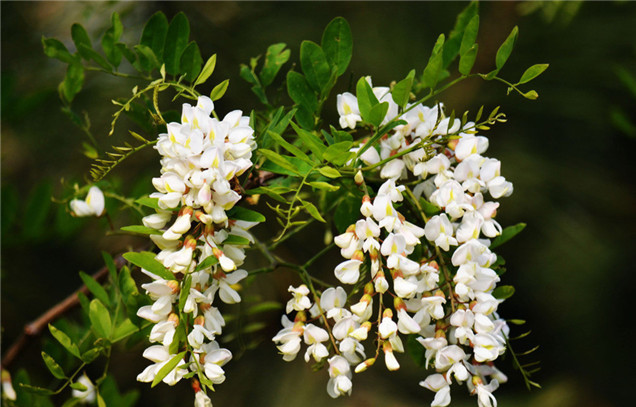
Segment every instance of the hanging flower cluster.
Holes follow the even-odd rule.
[[[492,295],[499,278],[492,268],[497,256],[489,249],[490,239],[502,233],[501,226],[494,219],[499,203],[486,200],[509,196],[513,190],[512,184],[500,175],[500,161],[482,156],[488,146],[488,138],[477,135],[475,123],[444,117],[443,106],[407,105],[401,116],[388,87],[374,87],[373,92],[378,100],[389,104],[383,124],[395,119],[407,122],[396,127],[376,145],[353,148],[362,163],[376,168],[384,181],[373,198],[361,175],[356,179],[366,191],[360,210],[363,217],[334,240],[345,260],[335,268],[334,274],[342,284],[364,287],[362,296],[355,301],[342,287],[327,288],[311,308],[308,287],[289,288],[295,294],[286,312],[296,311],[294,322],[283,316],[283,329],[274,339],[285,360],[293,360],[304,342],[308,346],[304,360],[328,361],[330,377],[327,393],[334,398],[352,392],[351,371],[360,372],[373,365],[382,351],[387,370],[397,370],[400,366],[394,354],[404,352],[405,335],[413,335],[423,348],[426,366],[436,370],[419,384],[436,393],[432,406],[447,406],[450,402],[450,386],[453,382],[466,383],[471,394],[477,394],[479,407],[497,405],[492,393],[506,378],[492,363],[504,352],[509,326],[496,313],[500,301]],[[353,129],[362,120],[356,97],[348,92],[337,96],[341,127]],[[420,203],[423,197],[438,208],[436,216],[427,216]],[[363,342],[368,339],[375,352],[367,359]],[[422,219],[425,223],[421,227],[407,221],[405,215]],[[413,212],[403,203],[406,194]],[[309,318],[323,326],[307,323]]]
[[[137,376],[139,381],[151,382],[164,366],[177,358],[170,372],[162,381],[172,386],[184,377],[191,377],[196,372],[204,385],[220,384],[225,380],[223,365],[232,358],[231,352],[220,347],[215,338],[222,333],[225,322],[218,308],[214,306],[217,295],[223,303],[230,304],[240,302],[241,298],[237,291],[237,284],[248,275],[247,271],[238,268],[244,263],[244,248],[255,240],[247,230],[257,223],[230,219],[227,213],[240,199],[237,177],[252,166],[251,157],[255,144],[248,118],[237,110],[229,113],[221,120],[210,117],[214,107],[211,99],[201,96],[196,106],[184,104],[180,123],[169,123],[165,134],[160,134],[156,147],[161,156],[161,176],[152,180],[157,192],[150,196],[159,200],[157,212],[143,219],[144,225],[159,231],[149,237],[161,249],[155,258],[176,278],[166,279],[142,269],[153,281],[142,286],[154,302],[137,310],[139,316],[154,323],[149,340],[155,344],[146,349],[143,356],[154,363]],[[207,398],[203,392],[197,392],[197,399]]]

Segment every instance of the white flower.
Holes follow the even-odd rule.
[[[146,349],[142,355],[146,358],[156,363],[149,366],[141,373],[137,376],[137,380],[143,382],[152,382],[160,369],[172,359],[175,355],[169,353],[168,348],[160,345],[153,345]],[[183,363],[179,363],[162,381],[171,386],[175,385],[188,371],[179,367]]]
[[[82,385],[87,388],[84,390],[80,390],[72,389],[72,397],[79,399],[81,403],[86,404],[93,403],[96,398],[95,386],[94,385],[84,372],[76,382]]]
[[[302,284],[297,288],[292,287],[294,286],[289,286],[288,291],[293,293],[293,298],[288,301],[286,307],[286,313],[290,313],[292,310],[299,311],[311,308],[311,301],[307,296],[310,292],[306,285]]]
[[[458,244],[457,240],[453,237],[453,227],[445,214],[441,214],[432,217],[426,224],[424,229],[426,238],[430,241],[434,241],[435,245],[448,252],[450,245],[456,245]]]
[[[17,395],[13,387],[10,373],[6,370],[2,369],[1,375],[2,389],[2,394],[3,398],[10,400],[16,400]]]
[[[100,216],[103,214],[105,207],[105,202],[103,192],[96,186],[92,186],[89,191],[85,200],[74,199],[69,203],[73,214],[80,217],[93,216]]]
[[[329,366],[328,370],[330,378],[327,385],[327,392],[332,398],[336,398],[342,395],[351,394],[352,387],[350,366],[348,361],[343,356],[333,356],[328,360]]]
[[[352,259],[341,263],[336,267],[334,272],[339,281],[345,284],[355,284],[358,280],[360,275],[359,268],[363,261]]]
[[[205,392],[200,390],[195,395],[194,407],[213,407],[212,403],[210,399]]]
[[[339,123],[342,128],[349,128],[354,129],[357,122],[362,120],[358,106],[357,98],[352,94],[346,91],[345,93],[337,95],[337,109],[340,116]]]
[[[431,402],[431,407],[444,407],[449,405],[451,401],[450,392],[450,386],[441,374],[437,373],[429,376],[424,381],[420,382],[420,386],[424,387],[436,393],[435,397],[432,403]]]

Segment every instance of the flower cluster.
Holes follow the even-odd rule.
[[[308,346],[304,359],[326,360],[329,365],[328,393],[333,397],[351,393],[351,366],[357,374],[374,364],[382,350],[387,370],[397,370],[400,366],[394,354],[404,352],[404,342],[410,334],[422,347],[426,366],[436,370],[419,384],[436,393],[432,406],[447,406],[450,402],[450,386],[453,382],[466,383],[470,392],[477,395],[479,407],[497,405],[492,392],[507,378],[492,364],[504,351],[509,328],[496,312],[501,301],[492,295],[500,278],[492,267],[498,257],[489,249],[490,239],[500,235],[503,229],[494,218],[500,203],[486,200],[509,196],[513,190],[512,184],[500,175],[500,161],[482,156],[488,147],[488,138],[477,135],[475,123],[444,117],[443,106],[407,105],[401,115],[388,87],[374,87],[376,99],[389,105],[383,124],[396,120],[406,121],[381,138],[377,145],[365,146],[364,142],[351,151],[358,152],[360,162],[372,167],[384,181],[375,195],[359,175],[357,181],[365,191],[360,208],[361,218],[334,240],[345,260],[334,269],[335,276],[343,285],[353,285],[352,294],[364,286],[362,297],[349,298],[343,287],[327,288],[311,308],[308,287],[290,288],[295,296],[286,312],[297,311],[294,323],[283,316],[284,329],[274,338],[285,360],[292,360],[301,348],[301,337]],[[362,120],[356,97],[348,92],[337,97],[341,128],[353,128]],[[375,354],[366,360],[364,341],[374,341]],[[421,205],[438,208],[434,216],[428,215]],[[411,219],[421,219],[423,228],[407,221]],[[320,322],[322,328],[307,322],[309,317]]]
[[[248,230],[256,223],[233,219],[227,214],[242,197],[236,190],[238,185],[237,177],[252,166],[251,157],[255,145],[249,119],[237,110],[228,114],[221,120],[210,117],[214,107],[211,99],[201,96],[196,106],[184,104],[180,123],[169,123],[165,134],[160,134],[156,147],[161,156],[161,176],[152,180],[158,192],[151,195],[159,203],[156,213],[143,219],[144,225],[158,232],[149,236],[161,251],[155,257],[175,278],[167,279],[142,269],[153,281],[142,286],[154,302],[137,310],[139,316],[155,324],[150,333],[150,341],[155,344],[146,349],[143,355],[154,363],[138,375],[138,381],[152,382],[160,369],[176,357],[183,354],[183,358],[162,381],[172,386],[185,376],[190,377],[196,372],[202,383],[210,386],[225,381],[223,365],[233,357],[229,350],[221,348],[214,338],[222,333],[225,322],[218,308],[214,306],[217,295],[226,305],[242,301],[236,285],[249,274],[240,268],[244,261],[244,248],[254,240]],[[198,402],[206,398],[204,392],[197,393]]]

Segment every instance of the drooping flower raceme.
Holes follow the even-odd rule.
[[[222,332],[225,322],[217,306],[220,301],[229,305],[242,301],[237,289],[239,282],[247,276],[247,271],[240,268],[245,259],[244,248],[254,241],[249,231],[256,223],[241,220],[230,211],[242,197],[237,191],[237,178],[252,166],[251,157],[255,144],[248,117],[242,116],[241,110],[230,112],[221,120],[209,116],[215,108],[211,99],[201,96],[194,107],[184,103],[180,123],[168,123],[167,133],[161,134],[155,147],[161,156],[161,175],[152,181],[157,191],[150,196],[157,199],[156,213],[143,218],[144,225],[158,232],[149,236],[160,250],[155,259],[167,270],[167,275],[158,275],[142,269],[153,281],[142,286],[153,301],[151,305],[141,307],[138,311],[139,316],[154,323],[149,340],[155,344],[146,349],[143,356],[153,362],[137,377],[140,381],[151,382],[165,365],[176,358],[180,360],[162,381],[172,386],[191,372],[196,372],[203,385],[220,384],[225,380],[223,365],[232,358],[231,352],[220,347],[216,339]],[[207,405],[208,400],[204,393],[197,392],[197,405]]]
[[[288,306],[287,312],[297,311],[294,321],[284,318],[284,328],[274,339],[285,360],[292,360],[301,349],[302,342],[311,347],[317,343],[317,339],[308,339],[304,332],[322,330],[325,335],[308,335],[320,338],[326,347],[313,359],[327,362],[330,376],[327,391],[333,397],[349,394],[352,388],[351,371],[361,372],[372,366],[381,355],[388,370],[398,370],[400,365],[396,354],[404,352],[405,335],[413,335],[425,354],[425,366],[436,371],[419,384],[436,393],[431,406],[450,405],[450,387],[454,382],[466,383],[470,392],[477,395],[479,406],[497,405],[492,393],[506,378],[492,363],[505,351],[508,325],[496,312],[501,300],[493,296],[499,277],[494,267],[497,257],[489,248],[491,239],[501,234],[502,228],[495,219],[499,203],[494,200],[511,195],[514,186],[501,175],[501,162],[483,155],[488,147],[488,138],[477,134],[475,123],[444,117],[443,106],[407,105],[401,114],[387,87],[373,87],[373,91],[379,101],[389,105],[383,124],[397,118],[407,123],[396,126],[375,145],[365,147],[364,142],[351,150],[360,156],[350,164],[371,167],[384,181],[375,194],[360,175],[356,178],[364,193],[360,208],[361,218],[334,239],[344,259],[334,270],[335,278],[344,286],[325,289],[320,296],[313,298],[314,304],[309,312]],[[341,128],[356,128],[362,120],[356,97],[349,93],[337,96]],[[361,295],[348,297],[346,286],[363,288]],[[296,299],[300,290],[290,288]]]

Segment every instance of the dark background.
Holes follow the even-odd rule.
[[[550,68],[525,89],[536,89],[540,96],[535,102],[507,93],[504,85],[472,79],[441,95],[448,109],[476,111],[483,103],[487,110],[499,105],[510,121],[492,128],[488,155],[502,160],[502,174],[514,183],[515,193],[503,201],[498,218],[503,225],[526,222],[527,230],[499,250],[509,265],[502,283],[515,285],[517,292],[501,309],[503,317],[526,319],[533,333],[517,346],[520,350],[541,344],[530,360],[541,360],[543,370],[535,377],[544,390],[527,392],[508,359],[499,364],[511,380],[496,393],[501,406],[627,406],[635,376],[633,364],[633,313],[634,171],[636,92],[619,80],[620,68],[636,76],[636,2],[541,3],[491,2],[481,4],[480,52],[475,70],[486,72],[493,68],[496,50],[515,24],[520,28],[518,43],[501,75],[514,81],[533,63],[550,63]],[[170,17],[182,10],[191,19],[191,39],[198,41],[204,59],[217,52],[218,58],[213,84],[230,77],[230,90],[216,105],[219,112],[257,107],[256,101],[238,75],[238,65],[265,51],[270,43],[286,42],[292,50],[292,61],[296,61],[301,39],[319,41],[323,29],[334,16],[343,15],[351,25],[355,43],[350,80],[369,74],[378,86],[403,78],[412,67],[421,73],[437,35],[449,32],[465,3],[413,2],[272,3],[104,2],[2,2],[2,347],[4,352],[25,325],[79,286],[78,270],[91,272],[101,267],[100,250],[118,253],[142,241],[122,236],[102,236],[108,225],[104,219],[72,219],[61,206],[38,197],[63,194],[60,180],[81,182],[91,162],[81,154],[82,133],[61,113],[56,88],[64,74],[64,64],[43,56],[41,35],[60,39],[73,51],[69,27],[76,21],[85,26],[94,39],[110,26],[110,14],[117,10],[123,18],[125,42],[137,41],[145,20],[158,9]],[[270,327],[260,333],[262,344],[226,366],[228,380],[211,397],[218,406],[320,406],[416,406],[429,404],[433,394],[416,384],[427,376],[404,357],[402,370],[388,375],[381,365],[355,377],[353,396],[332,401],[325,392],[327,372],[314,373],[300,358],[289,365],[281,360],[269,339],[278,329],[279,312],[262,315]],[[89,112],[93,130],[103,148],[124,139],[124,125],[110,141],[106,135],[114,108],[108,100],[128,93],[135,83],[88,74],[82,91],[73,104]],[[185,382],[172,389],[162,385],[152,391],[134,380],[145,364],[140,347],[117,351],[110,366],[122,390],[141,390],[139,405],[189,406],[191,393]],[[150,179],[160,170],[154,150],[147,150],[117,170],[109,181],[136,196],[151,190]],[[286,287],[299,281],[291,272],[282,271],[255,279],[251,288],[266,300],[287,301]],[[16,361],[12,370],[27,367],[35,383],[46,386],[50,379],[39,356],[40,340],[36,340]],[[323,232],[314,228],[279,253],[300,263],[318,250]],[[461,388],[454,395],[453,405],[477,405]],[[328,277],[338,253],[315,270]],[[324,109],[334,123],[337,117],[334,98]],[[336,90],[347,91],[351,85],[346,74]],[[263,237],[275,232],[256,230]]]

